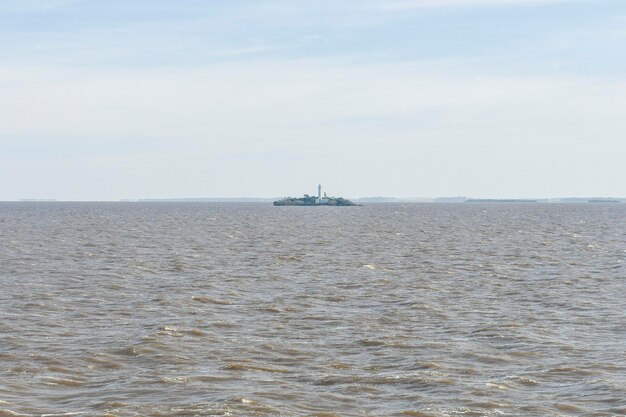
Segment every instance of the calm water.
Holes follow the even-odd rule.
[[[507,416],[626,416],[626,205],[490,205],[388,204],[349,208],[279,208],[264,204],[70,203],[1,203],[0,208],[0,416]]]

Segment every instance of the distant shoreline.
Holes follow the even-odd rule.
[[[405,203],[474,204],[617,204],[626,203],[626,198],[598,197],[575,197],[538,199],[516,198],[499,199],[495,198],[440,197],[436,198],[405,198],[383,197],[365,197],[361,198],[349,198],[357,204]],[[279,199],[278,197],[268,198],[244,197],[221,198],[154,198],[107,200],[71,200],[26,198],[18,200],[5,200],[0,202],[43,203],[81,202],[108,203],[118,202],[125,203],[266,203],[270,204]]]

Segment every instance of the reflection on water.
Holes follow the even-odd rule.
[[[76,203],[1,203],[0,214],[0,416],[82,415],[87,416],[512,416],[626,415],[626,310],[622,307],[626,286],[626,205],[504,205],[386,204],[344,208],[318,207],[276,207],[260,204]]]

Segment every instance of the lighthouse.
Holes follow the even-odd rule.
[[[317,204],[321,204],[322,200],[322,191],[321,193],[322,187],[320,183],[318,186],[318,193]]]

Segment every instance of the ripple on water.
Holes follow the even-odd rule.
[[[619,308],[626,288],[623,276],[626,205],[508,205],[384,204],[347,209],[278,208],[265,204],[74,203],[36,204],[0,202],[0,416],[82,415],[127,417],[150,416],[418,416],[626,416],[624,316]]]

